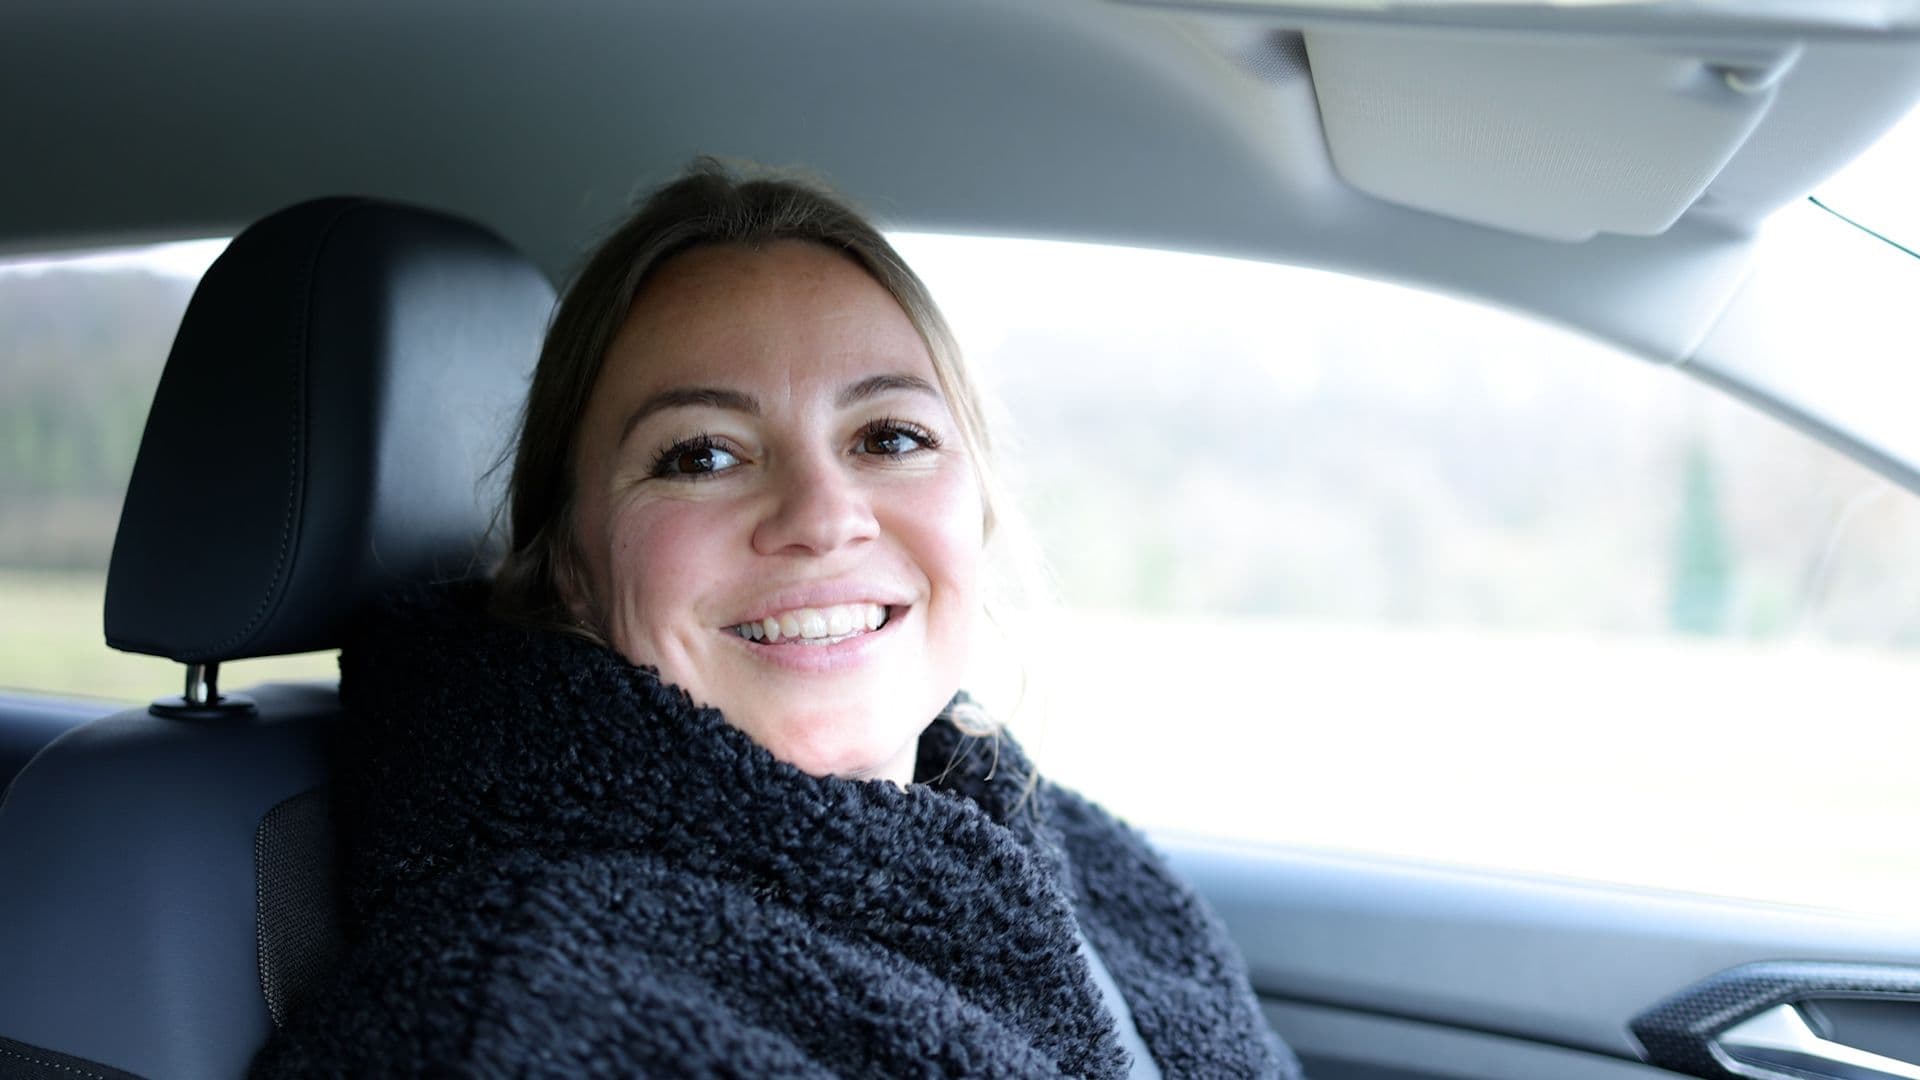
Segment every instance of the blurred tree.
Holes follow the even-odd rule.
[[[1698,437],[1689,446],[1685,464],[1670,603],[1670,626],[1680,633],[1715,634],[1724,629],[1731,593],[1732,555],[1719,503],[1714,463]]]
[[[150,400],[176,328],[194,284],[190,279],[132,268],[97,269],[75,266],[5,272],[0,278],[0,506],[0,567],[103,568]]]

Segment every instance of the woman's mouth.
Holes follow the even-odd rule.
[[[744,639],[762,644],[784,644],[810,646],[834,645],[884,628],[896,613],[891,606],[868,603],[857,603],[817,608],[798,608],[728,627],[729,631]]]

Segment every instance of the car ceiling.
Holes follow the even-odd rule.
[[[1539,14],[1478,16],[1480,27],[1428,26],[1408,55],[1446,57],[1457,42],[1555,43],[1583,25],[1582,44],[1639,54],[1736,47],[1794,59],[1758,125],[1698,202],[1657,235],[1551,240],[1375,198],[1344,178],[1331,157],[1302,33],[1381,33],[1417,18],[1090,1],[708,0],[698,3],[337,2],[100,4],[15,4],[0,14],[0,139],[11,165],[0,173],[0,251],[26,252],[138,240],[227,234],[277,207],[315,195],[357,192],[466,213],[501,230],[558,279],[638,191],[704,152],[805,169],[850,194],[897,228],[1094,240],[1232,254],[1333,268],[1477,297],[1584,329],[1657,359],[1683,359],[1714,323],[1743,277],[1755,223],[1862,149],[1920,96],[1920,45],[1911,35],[1769,23],[1671,23],[1617,11],[1545,21]],[[1516,118],[1551,125],[1550,107],[1515,62],[1510,106]]]

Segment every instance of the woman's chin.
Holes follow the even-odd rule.
[[[775,757],[814,777],[830,776],[856,780],[888,779],[903,785],[910,782],[920,732],[882,731],[877,724],[848,723],[843,717],[791,717],[769,729],[743,723],[741,727]]]

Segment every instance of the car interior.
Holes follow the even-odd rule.
[[[0,256],[212,235],[235,237],[195,289],[147,417],[113,545],[101,631],[111,648],[168,658],[179,676],[139,705],[0,690],[0,1077],[232,1077],[336,959],[324,743],[341,705],[328,683],[221,684],[221,664],[336,647],[357,610],[393,586],[485,574],[506,446],[559,282],[634,195],[704,152],[809,170],[903,228],[1175,249],[1321,268],[1471,298],[1579,331],[1743,400],[1913,491],[1920,491],[1920,429],[1912,423],[1910,299],[1920,282],[1915,253],[1806,197],[1920,103],[1920,7],[1895,0],[1649,0],[1621,3],[1191,0],[593,4],[123,4],[89,1],[0,11],[1,144]],[[1322,1080],[1729,1077],[1855,1080],[1920,1076],[1920,934],[1898,919],[1169,835],[1155,838],[1229,925],[1271,1022]]]

